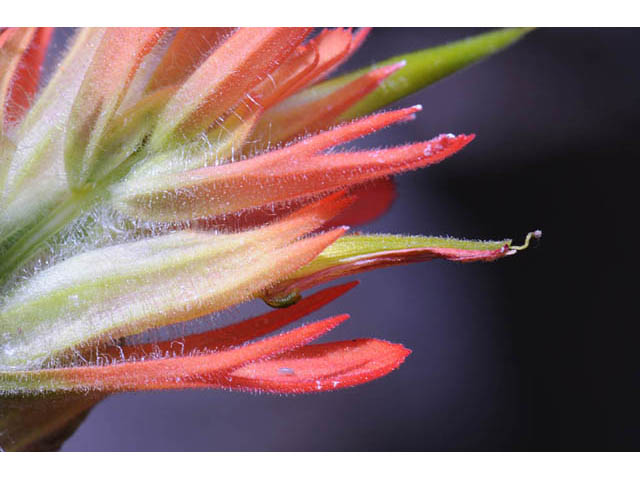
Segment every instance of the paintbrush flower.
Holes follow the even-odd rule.
[[[312,341],[345,321],[345,314],[263,338],[347,292],[355,283],[331,287],[302,298],[303,292],[322,283],[373,268],[438,258],[462,262],[494,260],[516,252],[510,241],[483,242],[431,237],[347,234],[348,229],[383,214],[395,196],[391,175],[432,165],[464,148],[475,136],[445,134],[424,142],[360,152],[340,147],[356,139],[413,118],[422,110],[420,106],[370,113],[512,43],[526,32],[521,29],[499,30],[459,42],[394,58],[365,69],[326,80],[365,40],[370,30],[331,29],[314,34],[310,28],[93,28],[77,30],[46,86],[38,92],[39,78],[52,28],[10,28],[0,32],[0,403],[0,422],[9,448],[36,448],[105,395],[117,391],[198,388],[218,388],[285,393],[323,391],[352,386],[383,376],[400,365],[410,352],[401,345],[371,338],[311,345]],[[274,307],[284,307],[224,328],[155,343],[133,343],[126,337],[201,317],[258,297]],[[34,403],[51,405],[41,417],[33,413]]]

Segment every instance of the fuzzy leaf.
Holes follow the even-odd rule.
[[[157,89],[140,100],[132,107],[113,119],[109,127],[103,134],[100,144],[100,156],[103,160],[94,166],[94,171],[92,175],[95,178],[103,178],[116,167],[120,165],[137,152],[145,137],[155,128],[160,111],[175,92],[175,87],[166,87],[161,89]]]
[[[233,389],[274,393],[304,393],[328,391],[355,386],[382,377],[398,367],[411,352],[401,345],[375,339],[361,339],[339,342],[305,346],[271,360],[255,362],[230,372],[222,386]]]
[[[199,353],[206,350],[215,351],[236,347],[277,330],[317,310],[344,294],[359,283],[351,282],[346,284],[328,288],[313,294],[291,305],[228,326],[198,334],[190,335],[179,341],[169,340],[164,342],[108,347],[99,351],[101,357],[114,360],[144,359],[159,355],[163,356],[188,355]]]
[[[138,333],[152,327],[186,321],[253,298],[275,282],[309,262],[327,246],[344,233],[345,229],[337,229],[317,236],[295,241],[299,237],[317,228],[344,208],[344,200],[329,198],[303,209],[284,220],[257,230],[236,234],[219,234],[204,232],[184,231],[95,250],[74,256],[31,277],[6,297],[0,309],[0,330],[4,335],[0,351],[0,366],[38,367],[85,345],[90,345],[105,339]]]
[[[181,389],[197,385],[215,388],[220,384],[219,377],[229,371],[258,360],[286,352],[311,342],[346,320],[349,315],[340,315],[303,326],[282,334],[264,339],[239,348],[212,353],[173,358],[166,358],[125,362],[112,365],[45,369],[26,371],[0,369],[0,390],[14,393],[40,391],[72,391],[95,390],[103,392],[134,390]]]
[[[84,78],[86,72],[106,30],[105,28],[83,28],[78,30],[71,40],[66,54],[58,66],[54,74],[36,100],[20,127],[19,138],[51,126],[65,124],[70,113],[72,105]]]
[[[133,79],[144,58],[160,40],[166,28],[110,28],[103,36],[84,78],[71,112],[65,142],[65,164],[68,180],[72,188],[81,189],[88,181],[95,181],[95,167],[106,160],[102,156],[104,134],[110,127]]]
[[[112,191],[114,205],[120,210],[132,216],[163,221],[177,221],[236,212],[246,208],[257,207],[276,202],[283,202],[302,197],[310,197],[436,163],[460,150],[472,140],[473,136],[461,135],[456,137],[443,135],[427,142],[382,150],[295,157],[286,157],[286,163],[279,158],[288,152],[281,150],[242,162],[142,180],[114,187]]]
[[[136,167],[122,183],[112,188],[113,203],[130,215],[144,217],[158,215],[158,210],[147,200],[154,199],[167,204],[167,208],[180,199],[169,197],[170,193],[190,175],[182,172],[211,164],[218,165],[220,159],[229,154],[235,144],[244,139],[253,125],[253,120],[245,123],[243,127],[233,130],[222,140],[217,143],[214,151],[199,155],[182,152],[169,152],[152,157]],[[420,105],[409,108],[378,114],[343,125],[298,142],[286,148],[273,151],[240,163],[216,167],[200,171],[215,176],[242,177],[244,171],[248,169],[267,172],[275,166],[296,158],[305,158],[332,147],[372,133],[392,124],[413,119],[415,113],[421,110]],[[200,197],[203,211],[215,216],[215,209],[219,208],[218,213],[229,213],[238,209],[229,204],[230,198],[224,198],[224,205],[216,207],[210,197]],[[178,212],[173,213],[167,212],[165,219],[184,219]],[[175,171],[175,175],[162,176],[161,174]],[[186,195],[186,191],[181,187],[180,195]],[[255,208],[262,205],[251,205]]]
[[[241,119],[234,116],[230,117],[225,121],[220,129],[216,129],[208,135],[206,145],[195,142],[180,148],[150,156],[139,163],[130,171],[124,182],[124,188],[133,187],[139,180],[143,183],[166,174],[173,174],[206,167],[223,165],[233,160],[236,153],[241,152],[243,144],[253,130],[262,111],[257,111]],[[122,188],[122,184],[114,189]]]
[[[189,77],[166,107],[150,142],[153,149],[161,149],[173,141],[180,143],[191,138],[208,127],[214,122],[271,72],[302,42],[311,29],[304,28],[262,28],[248,29],[244,28],[236,31]]]
[[[346,276],[388,266],[427,261],[438,258],[459,262],[492,261],[514,253],[518,247],[511,247],[511,240],[495,241],[474,241],[435,237],[388,235],[347,235],[327,248],[313,261],[299,270],[291,277],[272,289],[265,298],[268,303],[290,296],[323,283]]]
[[[73,39],[67,54],[56,72],[25,117],[15,135],[15,152],[5,167],[3,186],[0,190],[0,246],[17,233],[40,220],[69,192],[64,165],[64,136],[59,134],[64,129],[72,108],[74,99],[80,87],[87,69],[104,33],[105,29],[80,29]]]

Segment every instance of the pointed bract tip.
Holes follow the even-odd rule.
[[[368,77],[373,79],[377,82],[382,82],[386,79],[391,75],[399,70],[405,66],[408,63],[404,60],[390,65],[381,66],[372,70],[365,75],[364,78]]]
[[[407,61],[406,60],[402,60],[400,61],[387,66],[381,67],[379,70],[386,73],[388,75],[389,75],[399,70],[407,65]]]
[[[476,136],[475,134],[455,134],[450,133],[439,135],[436,139],[442,147],[446,147],[452,144],[458,144],[460,149],[464,147],[474,140]]]
[[[413,351],[403,345],[399,344],[395,344],[398,348],[398,352],[400,359],[398,365],[406,360],[406,359],[409,355],[413,353]]]
[[[343,288],[345,292],[350,290],[360,284],[360,280],[354,280],[344,284],[338,285]]]

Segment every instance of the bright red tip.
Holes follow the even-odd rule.
[[[308,345],[274,359],[253,363],[230,372],[222,385],[234,389],[276,393],[306,393],[328,391],[355,386],[382,377],[398,367],[411,352],[401,345],[374,339],[361,339],[315,345]]]
[[[0,33],[0,110],[0,118],[3,122],[3,129],[21,120],[36,95],[42,67],[47,49],[53,33],[53,28],[44,27],[42,28],[8,28]]]

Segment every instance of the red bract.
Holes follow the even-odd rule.
[[[319,292],[299,302],[288,311],[279,310],[227,327],[182,339],[153,344],[107,348],[94,359],[97,364],[114,362],[110,365],[53,369],[38,373],[39,380],[56,384],[58,389],[83,390],[88,385],[105,392],[128,390],[140,390],[196,388],[223,388],[290,393],[329,390],[351,386],[376,378],[387,373],[401,363],[409,352],[401,346],[374,340],[357,340],[324,344],[306,348],[301,348],[347,319],[349,315],[342,315],[306,325],[276,336],[244,345],[248,341],[284,326],[328,303],[354,286],[355,282]]]

